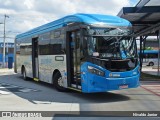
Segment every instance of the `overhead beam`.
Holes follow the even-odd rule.
[[[158,68],[157,75],[160,75],[160,69],[159,71],[160,67],[160,30],[159,28],[157,36],[158,44]]]
[[[150,16],[151,15],[153,14],[151,13],[146,13],[146,14],[139,18],[137,21],[141,21],[146,18]]]
[[[140,36],[148,34],[153,33],[160,29],[160,22],[152,26],[145,29],[144,27],[144,30],[142,30],[137,33],[135,33],[135,36]]]
[[[150,0],[140,0],[136,5],[136,7],[142,7],[146,5]]]
[[[160,11],[160,6],[146,6],[142,7],[139,11],[137,7],[123,7],[119,13],[118,12],[118,16],[122,17],[122,16],[126,14],[132,13],[136,14],[134,13],[159,13]]]
[[[127,11],[130,13],[137,13],[151,0],[140,0],[135,7],[123,7],[117,15],[118,16],[122,17],[123,14],[127,14],[126,10]]]
[[[156,21],[131,21],[132,25],[137,26],[139,25],[140,26],[152,25],[158,23],[160,20]]]
[[[143,7],[151,0],[140,0],[135,7],[137,8],[136,12],[140,11],[142,8]]]

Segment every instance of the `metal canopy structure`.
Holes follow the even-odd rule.
[[[129,20],[132,24],[133,25],[133,29],[135,37],[140,37],[140,65],[142,68],[142,60],[143,62],[142,54],[143,49],[144,51],[145,46],[145,42],[147,37],[150,36],[157,36],[157,40],[159,44],[158,45],[159,51],[158,58],[159,60],[160,58],[160,1],[158,0],[140,0],[135,7],[123,7],[119,13],[118,14],[119,17]],[[159,71],[159,67],[160,61],[158,60],[158,71],[157,74],[160,75]]]
[[[146,35],[150,35],[155,34],[156,31],[160,29],[160,1],[158,0],[140,0],[135,7],[123,7],[119,13],[118,12],[118,16],[119,16],[128,20],[132,23],[134,32],[137,36]]]

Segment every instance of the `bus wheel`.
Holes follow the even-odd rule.
[[[23,66],[22,76],[23,74],[23,79],[26,80],[27,80],[26,73],[26,71],[24,67]]]
[[[53,82],[54,80],[53,84],[57,90],[63,92],[67,90],[67,89],[62,86],[63,84],[63,82],[61,74],[58,72],[53,76]]]
[[[151,62],[150,61],[149,66],[153,66],[154,64],[155,63]]]

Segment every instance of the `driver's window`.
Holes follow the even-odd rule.
[[[93,55],[93,52],[96,52],[96,38],[94,38],[90,37],[88,41],[87,48],[88,46],[88,53],[89,55]]]

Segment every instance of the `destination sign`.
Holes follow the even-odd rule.
[[[131,30],[126,28],[96,28],[94,29],[89,29],[88,32],[89,35],[121,35],[126,36],[131,34]]]

